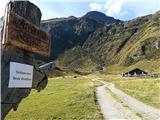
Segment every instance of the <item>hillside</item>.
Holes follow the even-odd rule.
[[[52,39],[52,47],[51,56],[48,58],[43,58],[43,60],[50,61],[52,61],[56,59],[60,54],[64,53],[64,51],[68,50],[78,45],[81,46],[83,45],[89,36],[91,34],[96,30],[99,28],[104,26],[104,24],[108,24],[116,22],[120,22],[120,20],[117,20],[111,17],[107,16],[102,13],[93,11],[93,15],[92,16],[92,12],[87,13],[87,14],[79,18],[77,18],[73,16],[71,16],[67,18],[58,18],[47,20],[42,21],[41,27],[49,31],[51,35]],[[42,58],[42,56],[37,57],[40,58]],[[97,19],[98,18],[100,19]]]
[[[124,22],[120,24],[116,24],[105,26],[95,31],[95,33],[89,37],[83,46],[83,48],[88,50],[91,55],[97,59],[102,61],[101,64],[109,65],[114,64],[116,64],[124,66],[129,66],[141,61],[157,61],[160,57],[160,37],[159,30],[160,32],[159,21],[158,19],[160,15],[160,12],[158,12],[153,15],[150,15],[134,19],[134,20]]]
[[[42,58],[50,61],[56,60],[60,66],[78,69],[91,70],[95,69],[98,66],[107,67],[108,72],[114,65],[115,71],[123,67],[124,68],[131,66],[144,68],[148,68],[142,66],[156,66],[151,70],[147,70],[150,72],[160,72],[158,65],[147,64],[151,61],[157,64],[160,58],[160,35],[159,33],[160,29],[159,24],[160,10],[154,14],[136,18],[132,20],[128,21],[124,21],[117,20],[111,17],[109,17],[102,13],[94,11],[92,11],[83,16],[78,18],[71,16],[67,18],[59,18],[43,21],[42,22],[42,28],[47,29],[51,33],[52,37],[52,49],[50,58]],[[117,72],[122,72],[124,69],[119,71]],[[141,66],[138,64],[141,63]]]

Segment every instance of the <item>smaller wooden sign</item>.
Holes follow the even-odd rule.
[[[34,52],[45,56],[49,56],[50,55],[51,39],[51,38],[48,32],[42,29],[41,29],[24,18],[11,11],[8,11],[6,16],[6,20],[4,29],[3,44],[9,44],[14,46],[17,47],[21,48],[27,51]]]

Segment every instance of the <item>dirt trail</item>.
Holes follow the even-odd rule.
[[[97,87],[97,95],[98,101],[100,105],[101,109],[105,119],[120,119],[138,120],[145,119],[152,120],[160,120],[160,110],[156,109],[141,102],[130,96],[126,94],[120,90],[116,88],[115,87],[112,83],[106,82],[102,80],[96,79],[92,79],[95,80],[96,80],[104,84],[104,86]],[[108,93],[107,90],[104,89],[107,88],[120,99],[123,103],[119,102],[114,98],[111,95],[111,93]],[[123,104],[124,103],[126,104]]]
[[[99,104],[101,108],[101,110],[105,119],[108,120],[108,119],[110,120],[121,119],[125,120],[123,119],[132,119],[137,120],[141,118],[137,116],[136,115],[133,111],[132,111],[126,107],[125,107],[120,103],[115,100],[110,94],[111,93],[107,93],[105,89],[106,85],[99,87],[97,87],[97,95]]]

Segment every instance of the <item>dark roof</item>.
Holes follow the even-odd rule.
[[[137,72],[138,73],[142,73],[143,71],[143,74],[147,74],[148,73],[138,68],[136,68],[134,69],[129,71],[123,74],[125,74]]]

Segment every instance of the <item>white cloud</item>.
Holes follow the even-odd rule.
[[[114,16],[115,17],[120,15],[121,14],[122,2],[123,1],[125,0],[107,0],[109,1],[105,2],[105,4],[101,4],[96,2],[90,3],[89,6],[91,8],[92,12],[93,10],[105,12],[106,15],[110,16]]]
[[[89,6],[90,7],[92,11],[101,11],[103,6],[101,4],[94,2],[95,3],[90,3]]]
[[[117,0],[113,1],[114,0],[109,0],[109,1],[105,3],[104,8],[105,12],[106,10],[106,15],[111,16],[116,16],[120,13],[122,5],[122,1],[121,0]]]
[[[108,7],[112,4],[112,0],[108,0],[104,5],[104,9],[108,9]]]

